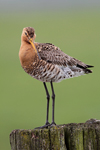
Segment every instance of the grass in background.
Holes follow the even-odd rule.
[[[10,150],[9,140],[9,136],[10,132],[14,129],[32,129],[38,126],[44,125],[46,116],[46,97],[44,88],[42,82],[32,78],[23,71],[20,64],[18,55],[21,41],[20,40],[21,33],[23,28],[29,26],[34,27],[37,35],[36,40],[38,42],[51,42],[57,46],[66,53],[88,64],[95,66],[93,74],[82,76],[80,77],[62,81],[61,83],[54,83],[54,87],[56,96],[55,115],[56,123],[59,124],[77,122],[85,122],[87,119],[94,118],[100,119],[100,99],[99,92],[100,88],[99,81],[100,71],[99,67],[100,61],[100,29],[100,12],[85,12],[79,11],[81,12],[44,13],[32,14],[12,14],[4,15],[0,16],[0,54],[0,85],[1,90],[0,95],[0,149],[5,150]],[[50,101],[50,117],[49,119],[51,123],[51,116],[52,111],[51,109],[52,105],[52,101]],[[48,83],[47,85],[51,94],[50,84]]]

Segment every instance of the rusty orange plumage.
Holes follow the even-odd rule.
[[[50,125],[55,125],[54,118],[54,110],[55,96],[53,86],[53,82],[59,82],[64,79],[78,76],[90,73],[92,73],[92,71],[87,68],[93,67],[94,66],[87,65],[84,63],[70,56],[69,56],[63,52],[57,47],[54,45],[50,43],[40,43],[34,42],[34,41],[36,37],[35,30],[31,27],[27,27],[23,29],[21,37],[21,45],[19,53],[19,56],[22,68],[26,71],[25,72],[32,76],[32,77],[37,79],[43,82],[46,91],[47,99],[47,109],[46,124],[40,128],[51,126]],[[52,91],[53,108],[52,109],[52,122],[51,124],[48,122],[49,106],[49,100],[50,98],[48,90],[45,82],[50,82]]]

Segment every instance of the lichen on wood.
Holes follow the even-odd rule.
[[[85,123],[81,123],[77,124],[75,123],[60,125],[55,126],[42,129],[24,130],[13,130],[10,135],[10,138],[11,150],[100,150],[100,121],[95,119],[90,119]]]

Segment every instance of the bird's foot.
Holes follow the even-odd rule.
[[[57,123],[53,122],[50,124],[49,122],[45,122],[47,123],[43,126],[37,127],[34,129],[41,129],[51,127],[55,126],[56,124]]]
[[[57,123],[53,122],[48,126],[52,127],[56,125],[56,124]]]
[[[34,129],[39,129],[48,128],[48,126],[52,125],[48,122],[45,122],[47,123],[43,126],[37,127]]]

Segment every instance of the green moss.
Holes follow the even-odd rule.
[[[95,129],[95,125],[89,125],[87,124],[84,129],[84,150],[89,150],[89,149],[93,150],[97,150],[98,149],[97,146],[97,139]]]
[[[43,129],[25,130],[14,130],[11,134],[10,138],[12,150],[51,150],[100,150],[100,124],[96,123],[92,124],[93,123],[87,124],[88,123],[84,124],[72,124],[49,127],[48,129]]]
[[[65,138],[65,134],[64,127],[62,126],[55,126],[51,128],[50,129],[50,133],[51,147],[52,150],[66,150],[65,140],[64,136]]]
[[[27,150],[31,148],[31,134],[30,130],[20,130],[19,133],[19,135],[21,139],[21,146],[22,144],[21,149],[22,150]]]

